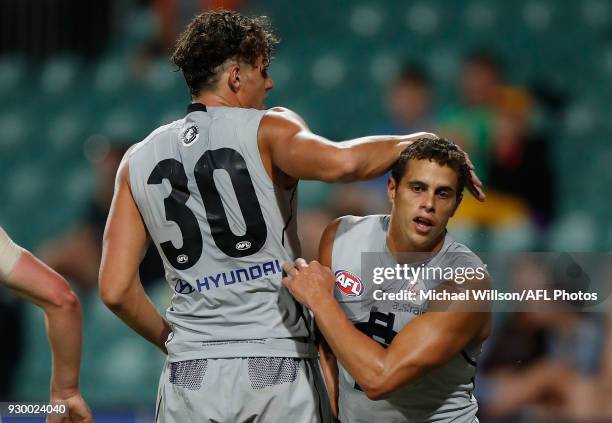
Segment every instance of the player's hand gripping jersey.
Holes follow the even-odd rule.
[[[296,231],[296,188],[285,190],[273,185],[262,163],[257,143],[258,126],[265,111],[250,109],[215,107],[191,104],[186,117],[158,129],[133,149],[129,157],[129,170],[131,191],[151,237],[163,259],[167,280],[175,294],[166,315],[172,329],[167,348],[170,362],[204,358],[271,356],[286,357],[315,357],[309,314],[281,286],[281,266],[283,262],[292,260],[299,255],[299,243]]]
[[[335,296],[349,319],[358,329],[384,346],[388,346],[399,331],[408,323],[427,310],[427,303],[399,301],[396,305],[388,300],[383,306],[372,299],[372,290],[381,289],[387,292],[398,292],[403,289],[410,289],[409,281],[397,281],[390,284],[373,285],[362,276],[362,253],[377,253],[372,256],[380,262],[376,265],[385,268],[394,268],[397,262],[387,249],[386,238],[390,218],[384,214],[360,218],[349,216],[342,218],[337,230],[332,253],[332,270],[336,275]],[[383,422],[387,423],[426,422],[476,422],[477,403],[473,393],[477,359],[480,354],[481,344],[475,343],[470,345],[445,364],[396,392],[386,399],[377,401],[369,400],[349,373],[339,363],[339,417],[342,422]],[[441,250],[427,262],[426,267],[450,268],[483,266],[479,258],[465,246],[453,240],[447,233]],[[431,289],[436,287],[436,282],[421,280],[415,284],[415,289]]]

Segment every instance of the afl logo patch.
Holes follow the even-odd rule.
[[[350,272],[344,270],[340,270],[335,273],[336,282],[336,286],[340,292],[346,296],[351,297],[362,296],[364,292],[364,286],[360,279],[355,275]]]
[[[188,261],[189,260],[187,255],[183,254],[182,254],[178,256],[177,257],[177,262],[181,264],[187,263]]]
[[[251,248],[251,242],[249,241],[239,241],[235,246],[236,250],[243,251],[248,249]]]
[[[199,138],[199,131],[196,125],[193,125],[184,130],[182,134],[181,139],[182,143],[186,146],[190,145],[194,142]]]

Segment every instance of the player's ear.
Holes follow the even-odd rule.
[[[228,79],[228,84],[231,90],[235,93],[239,91],[240,87],[240,65],[237,63],[235,63],[230,66],[229,70]]]
[[[396,182],[393,176],[389,176],[387,182],[387,190],[388,198],[391,204],[395,203],[394,202],[396,190]]]
[[[450,217],[453,217],[461,202],[463,198],[463,194],[461,192],[457,198],[457,200],[453,210]]]

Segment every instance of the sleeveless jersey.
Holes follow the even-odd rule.
[[[392,394],[389,398],[378,401],[369,400],[356,383],[354,379],[339,363],[339,417],[341,421],[354,422],[476,422],[477,403],[473,394],[477,358],[480,354],[481,344],[469,346],[442,366],[433,370],[414,382]],[[336,276],[335,296],[349,319],[358,329],[384,346],[388,346],[395,335],[410,321],[426,311],[428,305],[424,303],[395,311],[381,308],[372,297],[373,290],[382,289],[387,292],[398,292],[397,289],[406,289],[409,283],[386,290],[384,284],[376,285],[362,277],[362,253],[372,253],[381,267],[395,267],[397,263],[386,247],[386,237],[390,219],[389,215],[375,215],[364,217],[347,216],[341,219],[333,245],[332,268]],[[447,267],[464,266],[482,266],[480,259],[465,246],[453,240],[447,233],[441,250],[426,262],[425,266]],[[359,290],[341,289],[346,275],[360,280]],[[426,286],[429,290],[435,286]]]
[[[159,128],[131,150],[128,158],[131,191],[152,240],[160,252],[165,268],[166,279],[174,293],[166,317],[173,330],[166,343],[170,362],[192,359],[267,356],[290,357],[312,357],[316,354],[313,342],[311,318],[307,311],[293,299],[281,283],[282,263],[296,258],[299,253],[296,222],[296,188],[285,190],[273,184],[263,165],[257,145],[258,126],[265,111],[250,109],[205,106],[201,104],[191,104],[185,118]]]

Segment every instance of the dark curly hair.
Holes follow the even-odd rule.
[[[192,96],[197,96],[202,89],[212,88],[215,83],[219,66],[229,59],[234,59],[254,65],[259,57],[263,57],[265,68],[269,65],[274,47],[278,43],[278,39],[272,32],[268,18],[264,16],[254,17],[247,17],[233,11],[223,10],[216,10],[203,13],[195,17],[178,39],[171,60],[183,73]]]
[[[457,198],[461,196],[469,176],[469,168],[467,164],[465,153],[454,143],[444,138],[432,139],[426,138],[422,138],[415,141],[402,152],[398,160],[391,169],[391,175],[397,183],[399,182],[406,172],[406,169],[409,159],[434,161],[441,166],[447,166],[453,169],[457,173],[458,177]]]

